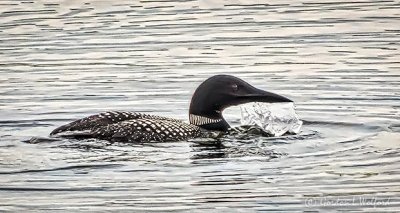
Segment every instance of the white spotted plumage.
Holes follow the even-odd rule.
[[[54,130],[51,134],[55,134],[66,131],[89,131],[92,137],[115,141],[138,142],[144,142],[157,141],[161,142],[166,141],[177,141],[197,137],[201,134],[200,128],[192,124],[189,124],[179,120],[158,116],[144,114],[131,112],[106,112],[84,118],[60,127]]]

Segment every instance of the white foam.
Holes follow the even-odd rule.
[[[276,136],[280,136],[286,133],[293,133],[297,134],[300,130],[302,123],[295,111],[295,107],[293,103],[272,103],[253,102],[241,105],[241,125],[256,125],[262,128],[266,132],[272,135]]]

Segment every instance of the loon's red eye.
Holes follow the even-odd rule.
[[[234,84],[232,85],[233,91],[237,91],[238,89],[238,85],[236,84]]]

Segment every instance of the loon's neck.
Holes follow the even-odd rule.
[[[222,117],[221,112],[209,113],[205,114],[201,113],[190,112],[189,116],[189,120],[191,124],[195,125],[208,130],[227,131],[230,127],[226,120]]]

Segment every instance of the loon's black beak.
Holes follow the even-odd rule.
[[[293,101],[283,96],[270,92],[265,91],[260,89],[254,88],[253,88],[251,92],[248,94],[246,94],[239,97],[245,102],[265,102],[269,103],[286,102],[293,102]]]

